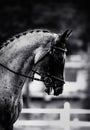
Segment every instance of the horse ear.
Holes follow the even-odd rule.
[[[65,42],[70,36],[72,31],[71,30],[67,30],[62,34],[58,34],[58,37],[56,39],[56,46],[60,47],[59,46],[61,47],[62,45],[64,47],[66,42]]]
[[[67,30],[61,35],[60,36],[60,42],[62,42],[66,40],[70,37],[72,31],[71,30]]]

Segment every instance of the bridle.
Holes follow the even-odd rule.
[[[61,84],[65,84],[65,83],[64,79],[58,77],[53,75],[51,75],[48,73],[45,74],[46,77],[40,77],[42,78],[38,80],[41,81],[42,81],[48,85],[48,84],[52,83],[52,79],[57,80],[61,82],[63,83]],[[54,45],[52,45],[50,50],[39,60],[37,64],[41,62],[48,54],[52,54],[53,50],[53,49],[58,50],[65,53],[67,52],[67,50],[59,47],[57,47]],[[33,72],[39,75],[40,75],[40,73],[32,69]]]
[[[16,72],[13,70],[0,63],[0,67],[1,66],[7,70],[15,74],[23,77],[28,78],[33,80],[42,81],[47,84],[52,83],[52,78],[56,80],[58,80],[64,84],[65,83],[64,79],[60,78],[57,77],[49,74],[45,75],[47,76],[42,78],[41,76],[41,79],[37,78],[33,77],[35,76],[30,77],[32,76],[28,76],[24,74]],[[63,52],[67,52],[67,50],[62,48],[57,47],[53,45],[52,45],[50,50],[37,62],[38,63],[34,65],[36,65],[42,61],[48,54],[51,54],[53,49],[55,49]],[[32,69],[31,71],[39,75],[40,75],[40,73]]]

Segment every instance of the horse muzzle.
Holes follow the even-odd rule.
[[[59,87],[61,88],[54,89],[53,95],[57,96],[61,94],[62,94],[63,90],[63,87]],[[50,87],[48,88],[46,88],[45,91],[48,95],[50,95],[52,91],[52,88]]]
[[[49,95],[52,93],[53,90],[53,95],[57,96],[61,94],[62,94],[63,90],[63,86],[64,85],[60,86],[56,88],[54,88],[50,86],[46,86],[45,92]]]
[[[64,82],[59,82],[61,83],[57,84],[54,82],[53,81],[51,77],[45,77],[44,79],[44,83],[46,87],[45,92],[49,95],[53,92],[51,91],[55,91],[53,93],[53,95],[57,96],[61,94],[62,94],[63,90],[63,88]]]

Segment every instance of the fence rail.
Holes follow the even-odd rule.
[[[39,113],[50,114],[60,114],[60,120],[49,120],[51,121],[45,120],[17,120],[17,121],[14,126],[16,127],[21,126],[59,126],[64,128],[64,130],[70,130],[71,125],[73,127],[90,127],[90,122],[88,121],[80,121],[77,119],[76,119],[72,121],[70,121],[70,115],[73,114],[90,114],[90,110],[86,109],[72,109],[71,110],[70,105],[67,101],[64,105],[64,108],[62,109],[51,109],[53,108],[49,109],[40,109],[42,108],[38,109],[40,108],[36,109],[30,109],[32,108],[28,109],[22,109],[22,113],[27,113],[31,114],[29,113],[35,113],[33,114],[37,113],[41,114]]]

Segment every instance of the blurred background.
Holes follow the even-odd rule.
[[[68,29],[72,30],[72,34],[70,38],[67,43],[67,55],[65,69],[65,76],[66,84],[64,85],[64,89],[63,93],[59,96],[58,97],[50,96],[46,95],[43,91],[44,87],[44,83],[35,81],[31,83],[29,83],[28,79],[24,86],[22,91],[24,104],[23,105],[24,108],[63,108],[65,102],[69,102],[70,103],[70,107],[75,109],[78,108],[90,109],[90,55],[90,41],[89,37],[90,33],[90,12],[89,1],[81,0],[28,0],[1,0],[0,3],[0,45],[1,45],[9,38],[16,34],[20,33],[29,29],[42,28],[48,29],[53,32],[59,33],[63,33],[66,29]],[[38,119],[44,120],[58,119],[58,115],[36,114],[31,114],[25,115],[27,114],[21,114],[19,118],[20,119],[26,119],[24,120],[31,119],[39,120]],[[51,130],[52,129],[60,130],[60,128],[46,127],[15,127],[14,130],[30,130],[28,129],[34,130],[36,129],[41,130],[45,129]],[[90,121],[90,116],[86,114],[73,114],[71,115],[71,119],[72,121],[75,117],[76,118],[83,121],[85,120]],[[82,129],[85,130],[89,130],[90,128],[81,127],[79,128],[74,128],[78,130]]]

